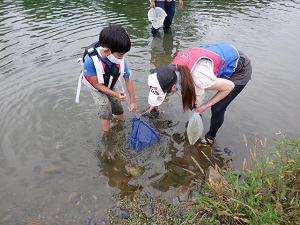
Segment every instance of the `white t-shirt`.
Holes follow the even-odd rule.
[[[216,77],[214,74],[212,61],[208,59],[200,59],[196,64],[191,72],[195,85],[196,96],[197,98],[196,103],[195,103],[197,108],[198,107],[202,104],[204,103],[204,98],[206,97],[207,93],[206,88],[210,87],[216,83]]]

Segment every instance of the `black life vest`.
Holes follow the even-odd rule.
[[[84,51],[82,60],[84,61],[85,56],[88,54],[91,59],[93,60],[95,68],[96,68],[98,80],[99,81],[103,79],[104,81],[104,85],[111,89],[114,87],[121,73],[120,72],[120,66],[122,65],[118,64],[112,63],[112,66],[110,67],[98,57],[98,54],[96,48],[100,47],[100,46],[99,42],[96,42],[86,47]],[[91,81],[89,76],[85,76],[85,77],[91,85]],[[101,64],[101,65],[96,61],[97,59]],[[98,68],[96,67],[101,67],[102,64],[102,68]],[[101,72],[101,71],[103,67],[103,72]],[[101,78],[101,79],[98,78],[102,77]]]
[[[91,59],[93,60],[97,75],[98,83],[102,83],[106,86],[111,89],[114,87],[120,76],[120,75],[124,76],[124,60],[122,64],[118,64],[112,63],[112,66],[110,67],[98,57],[98,54],[96,48],[100,47],[100,46],[99,42],[96,42],[86,47],[83,53],[82,58],[77,58],[77,62],[82,64],[82,68],[84,64],[84,57],[88,54]],[[91,82],[91,77],[89,76],[84,76],[83,74],[83,67],[80,75],[79,77],[75,102],[79,104],[79,97],[81,89],[81,83],[83,83],[88,87],[94,90],[99,91],[99,90],[94,87]]]

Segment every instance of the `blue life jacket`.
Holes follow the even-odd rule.
[[[237,50],[232,46],[228,44],[224,43],[216,43],[218,44],[213,44],[201,46],[194,48],[190,48],[183,51],[178,54],[172,62],[173,65],[179,64],[180,65],[186,65],[192,72],[192,70],[196,64],[200,59],[205,58],[210,59],[213,63],[213,70],[216,77],[228,79],[230,78],[235,70],[239,58],[239,54]]]

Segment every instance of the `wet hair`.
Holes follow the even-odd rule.
[[[129,51],[131,47],[131,41],[128,34],[127,33],[124,28],[118,25],[109,25],[109,26],[102,29],[99,35],[99,42],[100,46],[110,49],[112,53],[116,52],[125,53]]]
[[[180,73],[180,79],[182,88],[181,92],[182,96],[182,101],[183,111],[194,108],[194,107],[196,100],[196,95],[194,81],[190,70],[187,66],[183,65],[177,65],[177,69]],[[176,67],[174,66],[170,67],[175,70],[176,70]]]

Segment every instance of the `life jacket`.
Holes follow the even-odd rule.
[[[171,63],[175,65],[177,64],[181,65],[185,65],[192,71],[197,62],[201,59],[206,58],[211,60],[213,65],[213,71],[216,77],[228,79],[230,78],[235,70],[239,58],[239,54],[237,50],[232,46],[228,44],[224,43],[220,43],[216,44],[213,44],[191,48],[185,50],[179,53]]]
[[[114,64],[113,62],[111,67],[107,66],[106,63],[101,60],[98,56],[96,48],[100,47],[99,42],[96,42],[86,47],[83,53],[82,58],[78,58],[76,62],[81,63],[82,67],[81,73],[78,80],[78,84],[75,102],[77,103],[79,102],[79,98],[81,87],[81,83],[83,83],[88,87],[96,91],[100,91],[99,90],[95,88],[92,84],[90,76],[84,76],[83,73],[84,57],[88,54],[89,56],[93,61],[96,70],[98,82],[105,85],[106,86],[110,89],[114,89],[113,88],[121,75],[124,75],[124,59],[122,64]]]

